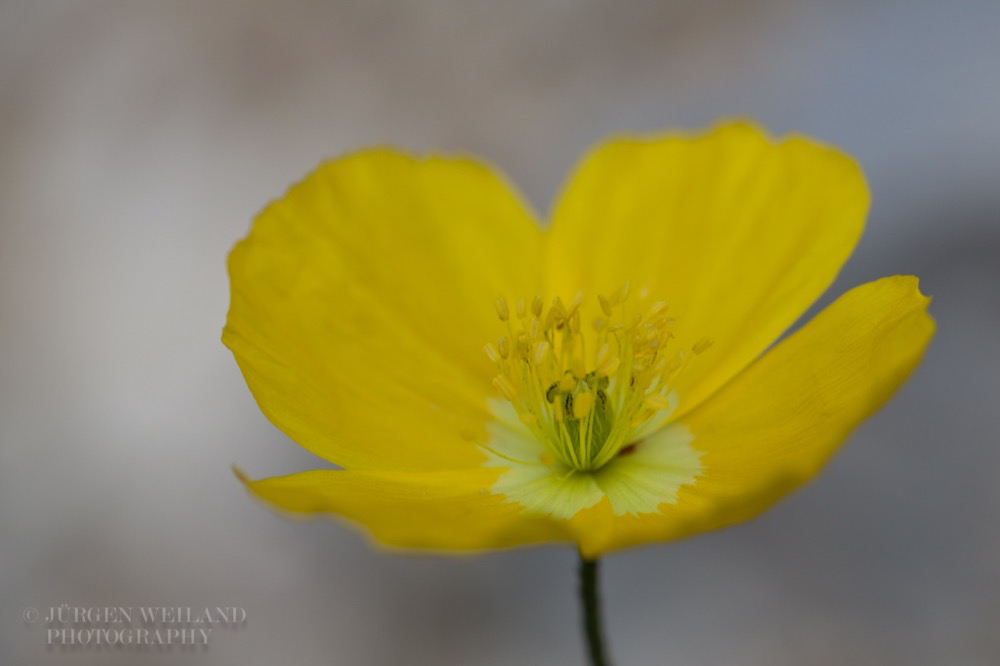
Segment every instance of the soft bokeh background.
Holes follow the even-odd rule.
[[[0,664],[579,664],[573,551],[554,547],[457,560],[387,556],[337,524],[286,522],[249,499],[229,471],[235,461],[255,477],[306,469],[315,462],[262,418],[220,336],[228,299],[224,257],[259,208],[324,157],[374,142],[475,152],[501,165],[543,211],[578,152],[609,131],[705,126],[722,116],[751,115],[778,132],[801,130],[844,147],[864,163],[875,195],[867,235],[833,291],[893,272],[916,273],[929,294],[940,329],[922,368],[889,406],[861,429],[818,480],[755,522],[674,545],[636,550],[607,559],[604,583],[610,636],[618,664],[1000,664],[1000,346],[1000,4],[993,0],[717,1],[310,2],[5,0],[0,12]],[[216,630],[207,652],[46,651],[44,622],[24,623],[21,610],[62,605],[243,606],[249,618],[242,630]]]

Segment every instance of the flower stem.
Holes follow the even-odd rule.
[[[603,626],[597,580],[598,568],[598,559],[589,560],[581,555],[580,560],[580,595],[583,611],[584,627],[590,666],[609,666],[603,634]]]

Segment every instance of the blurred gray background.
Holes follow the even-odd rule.
[[[248,498],[229,470],[234,462],[256,477],[307,469],[316,463],[263,419],[220,337],[228,300],[224,258],[259,208],[326,156],[373,143],[474,152],[500,165],[542,211],[580,151],[608,132],[705,126],[724,116],[750,115],[777,132],[800,130],[841,146],[861,159],[875,194],[867,234],[832,292],[896,271],[920,275],[940,328],[922,367],[886,409],[862,427],[818,480],[755,522],[680,543],[630,551],[606,559],[604,586],[610,638],[619,665],[822,664],[984,665],[1000,663],[1000,334],[1000,4],[994,0],[719,1],[351,2],[106,2],[5,0],[0,12],[0,664],[433,665],[580,664],[573,551],[554,547],[459,559],[395,556],[373,550],[360,536],[331,522],[287,522]],[[241,629],[215,631],[205,651],[46,650],[45,622],[25,623],[21,612],[64,604],[86,606],[242,606],[249,617]]]

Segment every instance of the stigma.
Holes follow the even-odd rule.
[[[664,423],[678,400],[671,387],[691,356],[707,349],[713,342],[705,337],[689,349],[677,347],[672,332],[674,322],[667,303],[659,300],[646,307],[629,301],[630,289],[628,282],[609,294],[598,294],[589,304],[581,292],[568,304],[557,296],[548,304],[538,295],[529,302],[520,298],[512,309],[504,297],[498,298],[495,305],[498,318],[507,332],[484,348],[497,370],[493,383],[499,394],[513,406],[518,416],[544,448],[540,462],[579,472],[597,471],[617,457],[633,452],[644,432],[655,423]]]

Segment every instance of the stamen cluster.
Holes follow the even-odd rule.
[[[635,435],[659,413],[671,407],[670,383],[690,356],[685,350],[671,349],[673,320],[664,301],[655,302],[644,312],[627,305],[630,289],[627,283],[608,296],[598,295],[600,314],[585,328],[582,322],[583,293],[567,305],[557,296],[547,308],[539,295],[528,304],[523,298],[517,301],[513,314],[503,296],[496,301],[497,316],[507,327],[507,334],[486,345],[486,353],[499,369],[493,383],[502,396],[514,406],[522,422],[528,426],[547,450],[542,462],[560,464],[572,470],[589,471],[599,469],[628,447]],[[705,338],[692,348],[691,353],[700,353],[712,343]]]

